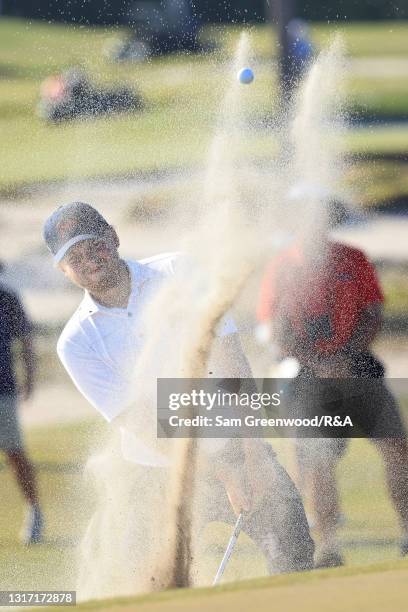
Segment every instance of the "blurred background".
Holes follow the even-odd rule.
[[[0,507],[0,560],[4,569],[0,588],[75,588],[75,579],[71,567],[82,524],[75,509],[90,503],[81,475],[84,459],[105,429],[67,378],[55,355],[56,338],[80,299],[80,292],[68,285],[52,266],[41,239],[42,221],[57,204],[80,198],[97,206],[119,230],[123,255],[142,258],[177,246],[179,228],[171,225],[172,213],[181,202],[192,201],[200,179],[225,83],[219,65],[232,54],[242,28],[249,30],[258,66],[251,104],[251,125],[256,133],[249,153],[260,165],[274,153],[274,142],[262,133],[274,117],[275,90],[286,91],[294,61],[309,61],[338,31],[343,35],[348,55],[346,157],[349,163],[343,191],[354,195],[350,205],[369,214],[368,223],[338,229],[338,237],[363,249],[375,264],[385,293],[385,323],[375,349],[386,364],[388,376],[404,378],[407,372],[408,322],[408,13],[406,2],[337,0],[324,3],[312,0],[226,1],[109,1],[0,0],[0,239],[1,282],[18,292],[33,322],[39,363],[35,395],[20,407],[28,450],[36,465],[46,519],[46,542],[28,550],[19,544],[18,533],[23,514],[22,500],[6,462],[0,458],[0,484],[7,489],[7,498]],[[364,441],[353,441],[350,452],[340,465],[339,479],[346,521],[341,531],[347,562],[354,564],[397,557],[397,521],[385,491],[380,460],[372,447]],[[258,349],[253,336],[255,321],[253,296],[261,277],[255,277],[239,312],[244,340],[255,375],[264,376],[269,356]],[[263,572],[262,559],[250,565],[254,576]],[[255,554],[249,542],[243,542],[241,556]],[[43,566],[55,568],[45,582]]]

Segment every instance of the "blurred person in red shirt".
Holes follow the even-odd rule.
[[[401,553],[405,555],[408,551],[408,448],[406,434],[395,400],[383,382],[384,366],[371,352],[371,345],[381,327],[383,296],[374,267],[360,250],[329,239],[328,231],[323,230],[318,236],[304,237],[276,256],[266,269],[261,287],[256,316],[261,324],[269,326],[269,338],[277,344],[281,358],[295,358],[300,365],[292,389],[304,378],[377,378],[376,393],[366,399],[368,435],[376,445],[383,457],[388,487],[403,530]],[[344,454],[347,442],[345,438],[298,439],[296,446],[299,469],[303,481],[307,482],[316,529],[320,542],[315,561],[316,567],[331,567],[344,564],[337,541],[336,532],[339,514],[339,505],[335,474],[337,463]],[[328,215],[327,228],[335,223],[334,215]],[[381,436],[381,431],[392,431],[392,437]],[[333,206],[332,211],[338,214],[338,208]]]

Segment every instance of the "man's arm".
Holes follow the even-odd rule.
[[[32,325],[18,296],[13,293],[9,293],[8,298],[12,328],[12,334],[14,341],[18,343],[19,355],[21,359],[23,372],[23,378],[21,392],[23,400],[27,400],[32,395],[34,387],[34,378],[35,374],[36,358],[33,345]]]
[[[132,401],[130,381],[127,381],[104,362],[92,347],[86,344],[70,340],[60,339],[57,345],[57,353],[63,365],[77,388],[88,401],[93,406],[110,422],[122,412]]]
[[[240,379],[252,378],[251,368],[243,350],[239,336],[237,333],[215,337],[209,359],[208,370],[208,374],[217,378],[242,378]]]
[[[363,253],[359,253],[358,257],[356,261],[355,268],[361,281],[359,296],[361,309],[359,319],[351,337],[347,343],[345,350],[348,354],[367,352],[379,331],[382,324],[384,295],[374,266]]]
[[[320,360],[314,367],[319,376],[346,378],[351,375],[352,369],[354,362],[354,356],[369,351],[370,347],[381,327],[382,321],[382,304],[379,302],[367,305],[362,311],[359,320],[351,337],[347,344],[334,354],[327,356],[324,360]]]
[[[354,362],[353,355],[368,351],[381,327],[382,321],[382,304],[379,302],[369,304],[362,310],[357,324],[350,339],[345,346],[340,347],[336,352],[322,356],[312,347],[305,350],[300,342],[294,353],[301,363],[305,364],[312,368],[316,375],[320,377],[339,378],[346,378],[351,375],[352,367]]]
[[[346,349],[351,352],[365,352],[369,349],[375,338],[380,330],[383,320],[383,307],[381,303],[377,302],[372,304],[367,305],[360,315],[359,321],[353,333],[351,338],[347,344]]]
[[[222,451],[213,456],[213,463],[216,475],[224,485],[229,499],[234,511],[237,515],[242,511],[248,512],[255,508],[263,496],[265,489],[265,481],[260,476],[261,464],[267,460],[265,444],[261,440],[255,439],[242,439],[236,438],[228,441]],[[232,334],[220,338],[216,338],[211,356],[211,366],[209,370],[214,372],[217,377],[234,378],[241,380],[241,388],[236,391],[250,393],[256,391],[256,386],[254,382],[250,365],[244,353],[238,334]]]

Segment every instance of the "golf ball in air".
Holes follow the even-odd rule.
[[[245,84],[249,84],[253,82],[254,78],[254,74],[251,68],[242,68],[238,73],[237,77],[240,83]]]

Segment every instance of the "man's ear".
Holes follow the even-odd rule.
[[[56,266],[57,269],[62,272],[65,276],[67,275],[65,267],[62,261],[61,260]]]

